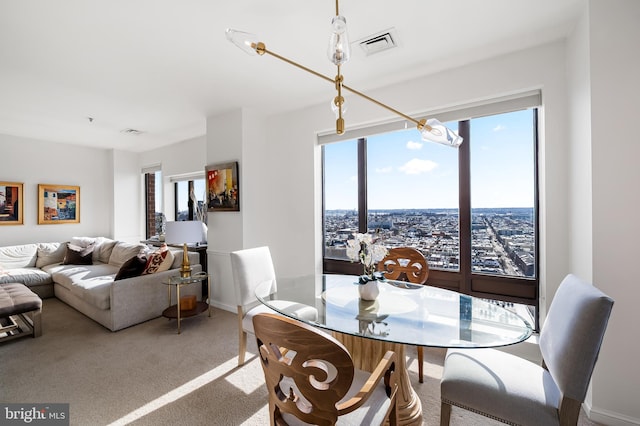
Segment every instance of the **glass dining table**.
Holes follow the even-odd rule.
[[[260,302],[282,314],[328,331],[348,349],[356,367],[370,372],[388,349],[398,354],[398,414],[400,424],[422,424],[422,409],[420,401],[410,383],[404,353],[404,345],[447,348],[480,348],[506,346],[522,342],[531,336],[532,328],[528,321],[515,313],[489,300],[482,299],[435,287],[388,280],[379,282],[379,294],[374,301],[365,301],[360,299],[357,276],[326,274],[278,279],[275,292],[271,281],[256,287],[256,296]],[[289,311],[276,301],[292,301],[315,308],[317,315],[298,316],[296,312]]]

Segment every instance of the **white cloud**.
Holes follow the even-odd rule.
[[[356,182],[357,184],[358,179],[357,175],[354,175],[350,177],[349,180],[351,182]]]
[[[388,166],[386,167],[380,168],[376,168],[375,171],[376,173],[380,173],[384,174],[392,172],[392,167]]]
[[[493,128],[494,133],[495,132],[497,132],[501,131],[506,130],[506,126],[500,124]]]
[[[424,143],[412,141],[408,141],[406,145],[407,149],[412,150],[419,150],[422,148],[423,144]]]
[[[438,167],[438,164],[430,160],[425,160],[415,158],[402,165],[399,170],[406,174],[411,175],[416,175],[433,171],[434,169]]]

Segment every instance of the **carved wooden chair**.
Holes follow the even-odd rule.
[[[397,387],[395,375],[396,357],[394,351],[388,351],[371,374],[355,369],[350,355],[344,346],[331,336],[307,324],[284,316],[263,313],[254,316],[253,323],[262,366],[269,395],[269,412],[271,425],[298,424],[302,422],[317,425],[347,424],[352,425],[382,425],[388,420],[390,425],[397,425],[396,395]]]
[[[378,263],[377,270],[383,272],[387,279],[406,281],[418,284],[424,284],[427,280],[429,273],[429,269],[428,264],[423,254],[419,251],[410,247],[400,247],[390,249],[386,257]],[[422,346],[417,346],[417,353],[419,373],[419,382],[423,384],[423,366],[424,354]]]
[[[253,334],[253,326],[252,319],[254,315],[263,312],[276,312],[261,303],[256,298],[255,291],[258,286],[266,282],[271,283],[267,295],[277,291],[277,285],[275,272],[270,251],[266,246],[235,251],[231,253],[231,261],[238,316],[239,345],[238,366],[244,365],[247,342],[247,333]],[[317,311],[314,307],[294,302],[278,301],[273,303],[278,307],[299,317],[311,320],[317,319]]]
[[[446,355],[441,383],[441,426],[449,425],[452,405],[513,425],[576,425],[598,355],[613,305],[614,301],[596,288],[569,274],[562,282],[553,299],[545,322],[540,333],[539,344],[543,360],[540,366],[517,356],[493,349],[463,349],[449,350]]]

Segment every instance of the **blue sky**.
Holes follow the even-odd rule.
[[[368,209],[415,208],[458,208],[458,184],[457,149],[433,143],[422,141],[415,127],[407,130],[375,136],[368,138]],[[470,146],[471,150],[472,208],[511,207],[533,207],[534,179],[533,111],[521,111],[473,119],[471,123]],[[325,150],[326,209],[356,209],[357,199],[356,140],[326,145]],[[448,127],[457,130],[457,123],[446,123]]]

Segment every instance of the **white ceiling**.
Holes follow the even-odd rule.
[[[330,18],[336,13],[334,0],[237,0],[225,2],[210,0],[16,0],[0,2],[0,133],[45,140],[134,151],[141,151],[203,135],[207,116],[216,115],[242,106],[280,112],[327,101],[327,82],[274,59],[248,56],[225,39],[225,29],[229,27],[257,34],[271,50],[333,78],[336,70],[326,57]],[[568,35],[586,0],[341,0],[340,11],[346,18],[352,43],[389,27],[395,29],[399,47],[367,57],[354,45],[352,60],[343,67],[346,84],[362,91],[491,56],[545,43]],[[140,135],[124,133],[125,128],[140,130]]]

